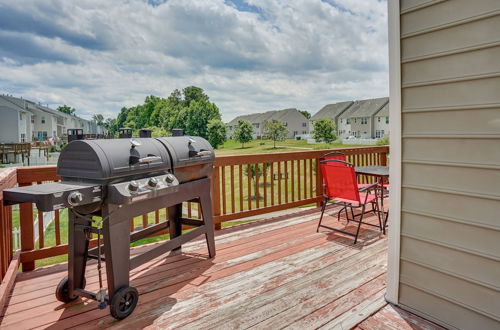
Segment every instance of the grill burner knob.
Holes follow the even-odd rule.
[[[167,174],[165,178],[165,182],[169,183],[173,183],[175,180],[175,176],[172,174]]]
[[[83,201],[83,197],[81,193],[79,192],[72,192],[68,197],[68,201],[70,205],[74,206],[77,205]]]
[[[138,183],[135,181],[131,181],[128,186],[128,190],[132,192],[134,192],[138,191],[139,187]]]
[[[152,188],[155,188],[158,184],[158,180],[155,178],[150,178],[148,182],[148,186]]]

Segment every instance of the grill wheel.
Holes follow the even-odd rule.
[[[139,296],[138,291],[134,287],[126,286],[118,290],[114,295],[111,301],[110,308],[110,312],[113,317],[120,320],[125,318],[131,314],[135,308],[137,304]]]
[[[56,289],[56,298],[60,301],[66,303],[68,303],[77,299],[79,297],[75,295],[74,297],[69,297],[69,289],[68,276],[64,276],[66,277],[62,278],[58,285]],[[81,289],[84,289],[86,285],[86,280],[84,277],[83,281],[83,285]]]

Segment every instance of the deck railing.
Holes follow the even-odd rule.
[[[322,202],[322,178],[319,169],[319,159],[323,154],[333,150],[316,150],[265,154],[222,156],[216,158],[214,173],[212,183],[212,197],[215,227],[219,229],[222,222],[244,218],[314,203],[318,205]],[[59,180],[55,166],[42,166],[0,170],[0,279],[4,278],[14,257],[12,235],[14,218],[18,218],[21,234],[19,259],[23,272],[35,269],[35,261],[66,254],[67,250],[67,217],[68,213],[66,209],[54,211],[54,219],[48,230],[44,229],[43,213],[34,209],[32,204],[21,204],[17,210],[3,204],[1,191],[16,185],[24,186]],[[379,147],[362,147],[335,149],[346,154],[347,160],[355,165],[386,165],[389,149],[386,145]],[[166,221],[167,213],[163,205],[156,210],[131,221],[130,231],[144,228],[151,224]],[[190,217],[200,217],[198,205],[194,203],[185,203],[184,212]],[[362,182],[370,182],[371,178],[361,177]],[[95,245],[95,240],[90,243]]]

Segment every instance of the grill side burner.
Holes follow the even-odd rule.
[[[204,233],[210,258],[215,256],[214,233],[210,192],[214,158],[213,149],[207,141],[199,137],[180,137],[98,140],[77,140],[70,143],[60,155],[57,170],[61,182],[9,189],[4,191],[4,202],[10,204],[34,202],[41,211],[49,211],[62,208],[69,208],[68,276],[62,279],[56,290],[56,297],[63,302],[70,302],[81,296],[99,301],[99,308],[104,308],[109,304],[112,317],[123,319],[132,313],[138,301],[138,291],[129,285],[129,271],[169,251],[180,249],[183,244]],[[100,290],[96,292],[85,291],[85,270],[88,259],[97,259],[100,274],[101,261],[106,262],[107,290],[103,289],[102,280],[100,275]],[[130,233],[130,219],[155,210],[161,207],[168,210],[168,221],[150,226]],[[130,258],[130,243],[168,229],[171,238],[142,254]],[[182,217],[182,204],[185,200],[200,203],[202,220]],[[94,233],[98,236],[98,246],[89,250],[89,243]],[[197,227],[186,234],[182,234],[182,224]]]

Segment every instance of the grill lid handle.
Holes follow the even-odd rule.
[[[153,155],[149,155],[146,157],[141,158],[137,161],[140,163],[150,163],[156,161],[160,161],[162,158],[159,156]]]

